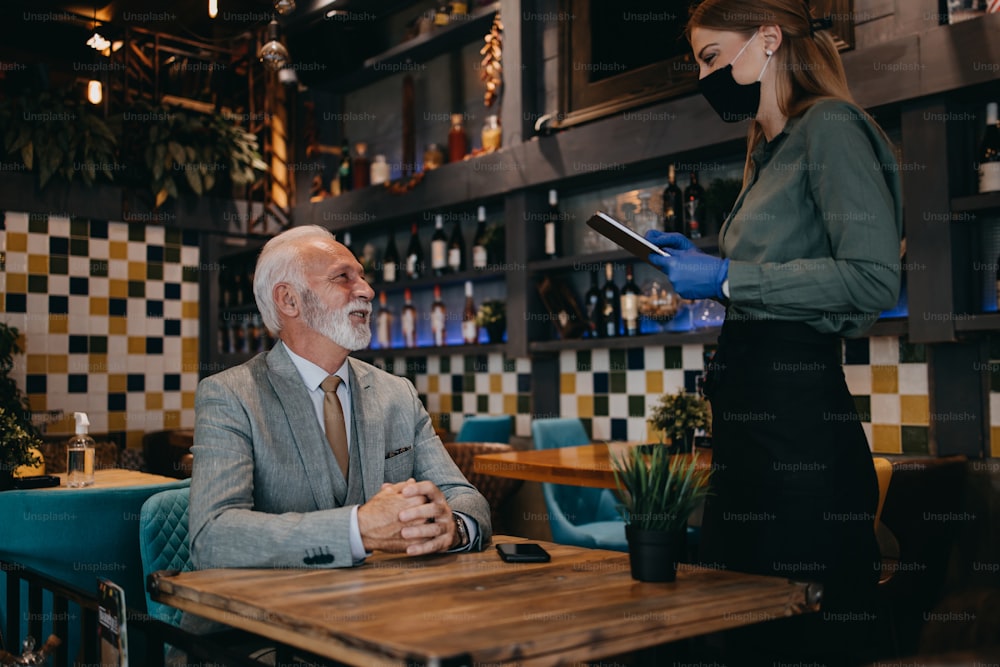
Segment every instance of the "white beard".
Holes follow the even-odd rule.
[[[311,291],[305,291],[302,298],[303,308],[303,318],[308,326],[333,342],[347,350],[354,351],[367,348],[370,344],[371,334],[369,321],[372,308],[369,302],[358,299],[353,300],[345,308],[337,310],[326,307]],[[367,314],[365,322],[356,324],[351,322],[350,313],[359,311]]]

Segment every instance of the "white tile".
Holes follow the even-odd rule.
[[[609,394],[609,416],[615,418],[628,418],[628,404],[627,395],[623,394]]]
[[[110,283],[108,279],[104,278],[91,278],[89,282],[89,291],[91,296],[98,297],[108,298],[110,293]]]
[[[182,316],[182,306],[180,301],[172,300],[165,300],[163,310],[165,318],[172,319],[180,319]],[[193,322],[197,323],[197,320],[190,319],[184,320],[181,322]]]
[[[29,233],[27,243],[27,253],[30,255],[49,255],[49,236],[45,234],[33,233]]]
[[[73,322],[85,321],[89,317],[90,305],[88,296],[73,295],[68,297],[68,309],[70,318],[72,319],[71,326],[72,327]]]
[[[28,214],[25,212],[6,212],[5,225],[8,231],[23,232],[27,231],[28,223]]]
[[[515,358],[515,369],[517,373],[525,374],[531,372],[531,360],[528,358]]]
[[[147,259],[147,248],[145,243],[131,241],[127,243],[127,250],[126,257],[128,261],[146,263]]]
[[[586,372],[588,373],[580,373],[576,374],[575,385],[575,395],[580,396],[591,396],[594,394],[593,373]],[[575,414],[575,410],[574,412],[570,414]]]
[[[873,449],[873,431],[872,424],[867,422],[862,422],[862,428],[865,434],[868,443],[868,447],[870,451]]]
[[[50,274],[48,277],[48,295],[68,295],[70,278],[68,275],[56,275]]]
[[[628,394],[644,394],[646,386],[644,370],[630,370],[626,372],[626,390]]]
[[[594,349],[591,353],[592,370],[596,372],[605,372],[610,370],[610,359],[609,350],[605,349]]]
[[[108,335],[109,331],[109,318],[104,316],[95,316],[87,315],[85,319],[86,319],[88,325],[87,330],[90,335]]]
[[[25,274],[28,272],[27,253],[23,252],[8,252],[6,258],[5,272],[12,274]]]
[[[871,407],[872,423],[876,424],[897,425],[901,423],[901,417],[900,400],[898,394],[871,394]]]
[[[108,239],[97,239],[91,238],[88,243],[89,257],[88,259],[92,261],[106,261],[109,256],[109,249],[110,247]]]
[[[520,437],[531,437],[531,415],[527,414],[516,414],[514,421],[514,434]]]
[[[1000,393],[992,392],[989,395],[990,423],[991,426],[1000,426]]]
[[[42,352],[43,348],[48,354],[66,354],[69,348],[69,334],[63,334],[47,334],[43,336],[39,336],[37,340],[45,342],[35,352]]]
[[[71,256],[68,259],[68,271],[70,275],[77,277],[88,277],[90,274],[90,266],[91,260],[85,257]]]
[[[569,394],[561,394],[559,398],[559,404],[560,414],[565,415],[577,415],[577,396]]]
[[[186,373],[188,372],[182,374],[181,379],[181,391],[189,392],[196,391],[199,379],[196,373]]]
[[[148,299],[163,300],[165,290],[163,281],[152,280],[146,282],[146,298]]]
[[[195,424],[195,411],[192,409],[185,409],[181,411],[181,417],[180,428],[184,428],[186,429],[193,428]]]
[[[517,379],[515,374],[511,373],[504,373],[501,378],[502,390],[503,394],[513,394],[517,393]]]
[[[605,442],[610,440],[611,436],[610,417],[593,417],[592,422],[592,433],[591,435],[594,441]]]
[[[178,283],[182,281],[182,268],[180,264],[172,263],[164,264],[163,278],[165,282]]]
[[[90,422],[90,431],[96,433],[104,433],[108,431],[108,414],[105,405],[104,409],[91,411],[88,414],[88,419]]]
[[[499,373],[503,372],[503,355],[498,353],[492,353],[487,356],[488,369],[490,373]]]
[[[108,339],[108,352],[109,358],[113,356],[118,357],[122,357],[127,354],[128,347],[127,344],[127,337],[119,335],[110,335]]]
[[[188,267],[196,267],[200,265],[199,256],[199,248],[195,246],[182,246],[180,259],[183,266]]]
[[[146,235],[146,243],[150,245],[164,245],[165,241],[165,228],[158,225],[149,225],[145,227]]]
[[[48,294],[33,294],[29,293],[26,297],[26,310],[28,314],[36,316],[36,320],[40,316],[46,315],[49,311],[48,304]]]
[[[870,353],[870,363],[873,365],[894,365],[899,364],[899,345],[897,337],[873,337],[869,339]]]
[[[177,410],[181,409],[182,401],[180,392],[165,392],[163,399],[163,410]]]
[[[644,355],[645,369],[650,370],[658,370],[664,368],[664,354],[662,346],[652,346],[644,348]]]
[[[488,406],[490,414],[504,414],[505,411],[503,395],[499,393],[490,393],[488,400]]]
[[[108,238],[112,241],[128,241],[128,230],[129,228],[127,223],[117,222],[109,222],[108,227]]]
[[[899,393],[902,395],[928,395],[929,391],[927,371],[927,363],[905,363],[898,366],[898,379]]]
[[[644,418],[629,418],[627,424],[627,439],[631,441],[641,441],[646,440],[647,426]]]
[[[482,372],[475,374],[475,392],[479,394],[488,394],[490,391],[490,379],[488,373]]]
[[[696,370],[704,368],[704,360],[703,355],[704,349],[703,345],[687,344],[682,346],[682,368],[688,370]]]
[[[106,395],[108,391],[108,375],[105,373],[92,373],[88,379],[88,393],[92,395],[99,401],[106,401]],[[106,409],[106,402],[103,407]]]
[[[48,231],[50,236],[57,236],[68,237],[70,233],[70,222],[68,217],[60,216],[50,216],[48,222]]]
[[[842,367],[849,392],[853,395],[868,395],[872,393],[872,381],[871,366],[867,365],[846,365]]]
[[[189,302],[199,302],[199,285],[195,283],[186,282],[181,284],[181,300]]]
[[[670,369],[663,372],[663,389],[664,393],[675,393],[684,389],[684,372],[680,369]],[[654,400],[657,397],[650,397]]]
[[[128,279],[128,262],[121,260],[114,260],[109,261],[107,275],[109,279],[113,279],[124,280]]]

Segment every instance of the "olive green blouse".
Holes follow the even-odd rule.
[[[788,120],[782,132],[770,141],[763,141],[753,150],[751,173],[720,233],[720,252],[730,259],[728,319],[802,321],[822,332],[851,337],[863,334],[884,310],[896,305],[900,286],[900,242],[902,230],[902,209],[899,170],[894,154],[878,129],[854,106],[839,100],[820,100],[802,115]]]

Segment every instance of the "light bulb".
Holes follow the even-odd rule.
[[[274,9],[280,14],[284,16],[289,14],[295,10],[296,4],[294,0],[274,0]]]
[[[208,0],[208,13],[209,17],[213,19],[217,17],[218,11],[218,0]]]
[[[87,88],[87,98],[89,102],[95,105],[100,104],[103,99],[103,91],[101,82],[97,80],[89,80]]]
[[[268,37],[269,41],[262,46],[258,54],[260,61],[269,69],[273,71],[280,71],[289,61],[290,57],[286,48],[278,39],[278,25],[277,21],[273,20],[269,23],[268,30]]]
[[[103,51],[107,49],[111,46],[111,42],[95,31],[95,33],[91,36],[87,42],[87,45],[98,51]]]

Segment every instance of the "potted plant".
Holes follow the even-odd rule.
[[[680,391],[673,394],[666,393],[660,396],[647,422],[661,433],[661,443],[664,437],[671,440],[671,452],[676,453],[688,453],[692,451],[695,429],[710,429],[711,422],[709,404],[703,397]]]
[[[503,341],[503,337],[506,327],[506,319],[505,302],[501,300],[487,300],[482,303],[477,314],[477,325],[486,329],[489,343],[499,343]]]
[[[13,367],[13,355],[23,352],[18,343],[19,331],[0,321],[0,491],[12,488],[14,470],[23,465],[34,466],[40,461],[32,449],[41,444],[37,431],[30,421],[28,404],[13,378],[8,376]]]
[[[660,582],[675,580],[677,565],[686,547],[687,519],[709,492],[711,468],[699,465],[698,456],[672,456],[666,447],[652,447],[647,455],[644,447],[632,447],[625,453],[612,459],[612,465],[620,504],[618,508],[625,521],[632,576],[639,581]]]

